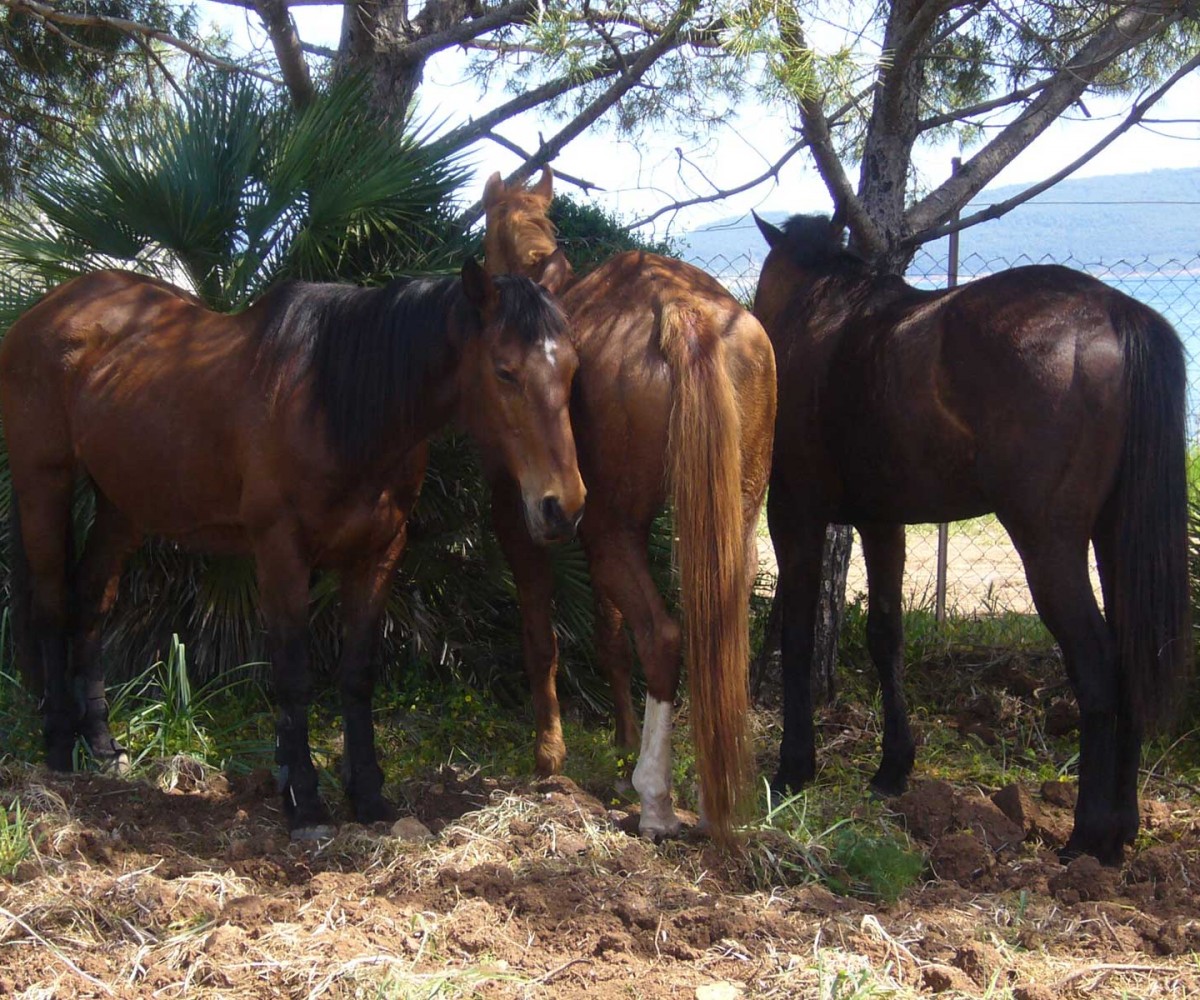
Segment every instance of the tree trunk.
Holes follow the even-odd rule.
[[[845,592],[853,541],[853,528],[842,525],[830,525],[827,531],[822,563],[822,573],[815,627],[812,678],[813,704],[822,704],[831,701],[836,693],[836,669],[838,644],[845,603]]]
[[[371,109],[381,120],[398,122],[403,120],[423,79],[424,58],[413,55],[412,43],[420,37],[419,27],[407,19],[406,7],[391,0],[363,0],[347,4],[335,68],[336,74],[361,73],[372,81],[369,96]]]
[[[845,601],[845,591],[853,540],[853,530],[848,526],[830,525],[827,531],[822,563],[822,580],[819,592],[814,634],[814,645],[811,687],[814,704],[819,705],[829,703],[836,695],[836,656]],[[752,696],[757,699],[767,676],[777,674],[781,667],[782,610],[776,592],[765,629],[762,644],[751,666],[750,677]]]

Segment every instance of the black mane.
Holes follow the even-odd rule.
[[[795,263],[807,267],[819,266],[836,262],[854,262],[865,266],[865,260],[845,247],[841,229],[833,230],[829,216],[817,214],[808,215],[798,214],[787,219],[780,228],[785,238],[781,247]]]
[[[384,432],[398,421],[410,427],[419,415],[430,384],[442,378],[456,361],[457,343],[481,332],[481,320],[458,277],[399,279],[384,287],[366,288],[343,284],[290,282],[273,291],[260,306],[268,311],[256,362],[275,396],[311,374],[313,407],[324,415],[333,447],[344,460],[358,464],[373,458]],[[537,284],[516,275],[493,278],[499,297],[500,322],[530,343],[562,334],[566,325],[560,310]]]

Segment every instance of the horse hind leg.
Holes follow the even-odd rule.
[[[1120,724],[1123,696],[1118,675],[1115,643],[1097,605],[1087,569],[1087,538],[1068,538],[1061,528],[1053,538],[1043,533],[1026,538],[1021,531],[1009,530],[1024,562],[1031,593],[1042,620],[1058,642],[1080,709],[1079,791],[1075,813],[1075,826],[1064,853],[1067,857],[1087,852],[1106,864],[1119,863],[1129,831],[1129,819],[1117,796],[1123,759],[1129,757],[1129,747],[1136,734]]]
[[[863,524],[858,526],[868,575],[868,616],[866,630],[868,649],[879,678],[884,719],[881,763],[870,783],[872,788],[883,795],[899,795],[905,790],[915,760],[915,743],[910,729],[903,689],[904,670],[903,649],[902,589],[905,552],[904,525]]]
[[[68,686],[69,575],[72,561],[71,518],[73,491],[73,470],[69,463],[28,467],[13,456],[13,496],[18,525],[13,541],[21,550],[14,553],[14,568],[27,573],[27,581],[14,580],[14,586],[25,591],[18,598],[18,660],[23,664],[27,680],[40,700],[47,765],[56,771],[72,771],[76,728],[76,713]]]
[[[645,718],[638,760],[632,780],[641,800],[640,834],[655,839],[677,835],[681,825],[672,803],[671,739],[673,706],[681,670],[681,634],[679,626],[669,614],[651,576],[646,549],[646,531],[638,535],[628,531],[615,530],[591,534],[588,551],[594,586],[612,599],[631,628],[647,682]]]
[[[1141,822],[1138,794],[1138,776],[1144,730],[1134,717],[1129,698],[1118,698],[1117,713],[1117,773],[1115,797],[1121,841],[1126,844],[1132,844],[1136,838]],[[1110,615],[1115,603],[1111,591],[1116,541],[1115,532],[1120,530],[1110,517],[1104,517],[1094,539],[1099,575],[1102,586],[1106,620],[1111,621]]]
[[[117,596],[121,574],[126,556],[138,543],[138,535],[129,519],[97,491],[95,515],[74,580],[75,619],[73,631],[72,660],[74,677],[81,686],[81,711],[77,728],[93,757],[104,768],[124,773],[130,764],[127,750],[114,739],[108,726],[108,709],[101,652],[102,628]]]

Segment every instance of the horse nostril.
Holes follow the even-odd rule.
[[[541,501],[541,512],[544,523],[549,526],[560,527],[568,522],[558,497],[549,494]]]

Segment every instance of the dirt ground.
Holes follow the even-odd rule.
[[[0,995],[39,997],[355,997],[697,997],[1007,997],[1024,1000],[1097,996],[1179,997],[1200,995],[1200,894],[1200,812],[1193,803],[1145,799],[1148,833],[1121,869],[1104,869],[1087,857],[1063,867],[1055,853],[1069,829],[1073,785],[1011,786],[990,796],[974,786],[923,779],[893,805],[928,862],[922,879],[891,905],[835,894],[820,884],[795,885],[812,858],[778,833],[758,831],[735,855],[723,855],[696,832],[657,846],[628,833],[637,815],[603,802],[566,779],[513,781],[445,769],[401,789],[414,818],[393,830],[345,825],[329,843],[291,844],[284,830],[269,772],[233,778],[176,760],[155,782],[119,780],[94,774],[65,777],[24,765],[8,765],[0,775],[6,801],[19,794],[39,849],[0,884]],[[827,723],[826,745],[839,725]]]

